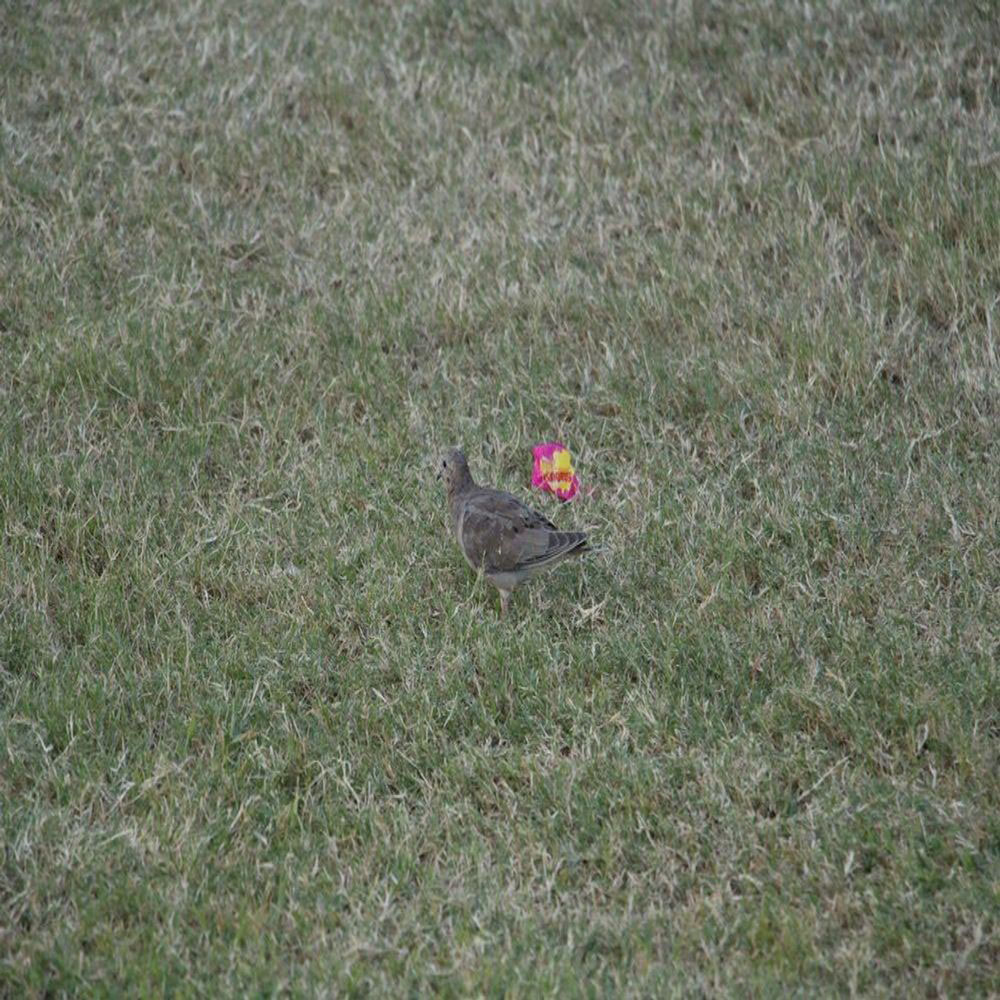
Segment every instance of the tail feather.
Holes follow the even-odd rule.
[[[587,536],[584,532],[562,532],[556,531],[549,534],[549,541],[545,551],[524,563],[523,567],[541,567],[576,554],[581,554],[589,548]]]

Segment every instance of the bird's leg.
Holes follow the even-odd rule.
[[[499,589],[500,599],[500,617],[504,617],[506,613],[508,604],[511,596],[511,591],[507,590]]]

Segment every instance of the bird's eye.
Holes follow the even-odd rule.
[[[442,466],[443,468],[447,468],[447,463],[446,461],[442,461]]]

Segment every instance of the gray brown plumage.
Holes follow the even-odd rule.
[[[528,507],[509,493],[477,485],[471,476],[465,455],[456,448],[441,458],[438,475],[445,480],[453,533],[466,560],[475,571],[482,568],[485,578],[500,591],[501,614],[505,613],[512,591],[534,575],[586,550],[588,538],[584,532],[561,532],[544,516]]]

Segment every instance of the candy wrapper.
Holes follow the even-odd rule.
[[[552,493],[562,501],[570,501],[579,491],[579,481],[574,471],[569,450],[561,442],[549,442],[537,445],[533,449],[534,463],[532,477],[532,486]]]

